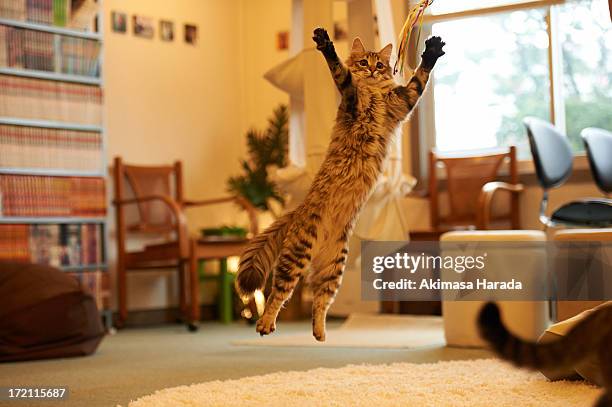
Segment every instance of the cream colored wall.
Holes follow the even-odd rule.
[[[281,31],[290,31],[291,23],[291,0],[242,0],[243,9],[241,21],[242,28],[241,35],[243,54],[241,63],[245,109],[245,119],[247,126],[265,127],[272,110],[281,103],[288,104],[289,100],[288,95],[269,84],[263,77],[264,73],[276,65],[286,60],[290,56],[288,50],[276,50],[277,33]]]
[[[225,181],[227,177],[240,171],[238,160],[245,152],[243,132],[247,124],[242,94],[244,90],[240,70],[243,65],[241,49],[241,1],[195,0],[166,1],[162,0],[104,0],[104,54],[105,110],[109,160],[118,154],[128,162],[140,164],[170,163],[178,159],[183,160],[186,196],[194,198],[211,198],[225,195]],[[129,276],[129,305],[131,309],[160,308],[176,303],[175,282],[167,273],[152,272]],[[113,33],[110,28],[111,11],[126,12],[131,20],[131,15],[138,14],[153,18],[155,23],[155,37],[151,39],[137,38],[131,32],[133,26],[129,20],[127,34]],[[190,212],[190,220],[199,225],[232,222],[236,211],[230,206],[219,206],[214,211]],[[158,26],[160,18],[175,22],[175,41],[163,42],[159,39]],[[183,42],[183,23],[192,23],[198,25],[198,44],[194,47]],[[115,260],[114,219],[111,212],[109,255],[111,265]]]

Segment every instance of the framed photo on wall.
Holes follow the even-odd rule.
[[[185,24],[184,29],[185,42],[188,44],[192,45],[196,45],[197,43],[197,34],[198,36],[197,30],[198,30],[196,25],[190,24]]]
[[[281,32],[277,32],[276,41],[276,46],[277,50],[285,50],[289,49],[289,31],[279,31]]]
[[[133,18],[133,31],[135,36],[149,39],[153,38],[154,33],[153,20],[152,18],[135,15],[134,14]]]
[[[164,20],[160,20],[159,30],[160,32],[160,39],[163,41],[173,41],[174,39],[174,23],[171,21]]]
[[[127,29],[127,14],[122,12],[112,11],[111,14],[111,19],[112,31],[118,33],[126,33]]]

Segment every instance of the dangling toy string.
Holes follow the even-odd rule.
[[[394,74],[398,73],[398,65],[400,74],[402,74],[407,61],[407,50],[412,30],[419,23],[419,28],[417,36],[417,44],[419,42],[423,23],[423,19],[426,8],[432,4],[434,0],[420,0],[409,12],[400,34],[399,43],[397,54],[397,58],[394,67]]]

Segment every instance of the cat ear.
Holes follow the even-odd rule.
[[[380,50],[379,53],[380,58],[387,62],[388,63],[390,59],[392,51],[392,44],[390,43]]]
[[[354,53],[363,53],[365,52],[365,48],[362,42],[359,37],[356,37],[353,42],[351,51],[352,55]]]

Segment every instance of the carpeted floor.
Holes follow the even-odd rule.
[[[177,407],[200,406],[227,407],[271,405],[304,407],[317,406],[371,406],[384,407],[399,406],[438,407],[455,406],[488,407],[492,406],[509,407],[519,406],[530,407],[592,406],[602,390],[580,382],[549,382],[540,374],[517,369],[496,359],[441,362],[433,364],[421,364],[399,363],[388,365],[353,365],[337,369],[321,368],[304,372],[284,372],[227,381],[216,381],[190,386],[183,386],[160,391],[131,403],[128,407]]]
[[[430,363],[442,360],[452,360],[484,358],[491,356],[487,351],[446,348],[429,348],[420,350],[404,349],[325,348],[265,347],[231,346],[230,341],[256,337],[254,327],[241,324],[223,325],[216,323],[204,323],[197,334],[190,334],[181,326],[169,326],[147,329],[127,329],[105,339],[96,355],[83,358],[7,364],[0,364],[0,386],[69,386],[70,398],[61,404],[47,403],[35,403],[41,406],[93,407],[102,406],[127,405],[130,401],[164,388],[216,380],[225,380],[289,370],[300,371],[322,367],[333,368],[354,364],[378,364],[399,362]],[[307,321],[298,323],[279,322],[277,333],[310,332],[312,323]],[[8,404],[0,402],[2,406],[25,406],[29,404],[21,402]],[[329,328],[338,327],[340,323],[331,321]]]
[[[297,333],[288,333],[278,332],[270,336],[231,341],[235,345],[263,346],[327,347],[389,348],[417,348],[443,346],[445,342],[442,317],[432,316],[385,315],[356,313],[350,315],[340,328],[328,328],[326,341],[322,343],[315,340],[310,330]]]

